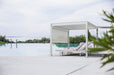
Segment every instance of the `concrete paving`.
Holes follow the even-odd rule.
[[[88,57],[88,58],[81,56],[83,57],[77,56],[51,56],[53,57],[46,55],[40,55],[38,56],[0,56],[0,75],[113,75],[114,73],[114,71],[107,72],[105,71],[112,67],[113,67],[114,64],[110,64],[102,68],[100,68],[101,64],[100,61],[100,57]]]

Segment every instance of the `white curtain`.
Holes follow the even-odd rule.
[[[68,35],[69,37],[68,32],[69,31],[61,30],[60,30],[52,28],[52,42],[55,43],[68,43],[68,38],[69,40]]]

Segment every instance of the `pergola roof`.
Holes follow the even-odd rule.
[[[86,24],[88,28],[89,29],[96,29],[98,27],[93,24],[87,21],[81,21],[79,22],[73,22],[59,23],[52,23],[52,28],[62,30],[81,30],[86,29]]]

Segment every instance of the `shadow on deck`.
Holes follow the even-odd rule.
[[[106,54],[99,54],[95,53],[97,54],[93,53],[95,54],[92,53],[90,54],[88,54],[88,56],[93,57],[102,57]],[[67,55],[61,55],[64,56],[85,56],[87,54],[69,54]]]

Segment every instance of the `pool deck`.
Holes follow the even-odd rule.
[[[89,57],[87,58],[83,56],[52,56],[52,57],[48,55],[40,55],[38,56],[0,56],[0,75],[113,75],[114,73],[114,71],[107,72],[105,71],[112,67],[113,67],[114,64],[109,64],[105,66],[102,68],[99,67],[101,66],[100,59],[102,57]]]

